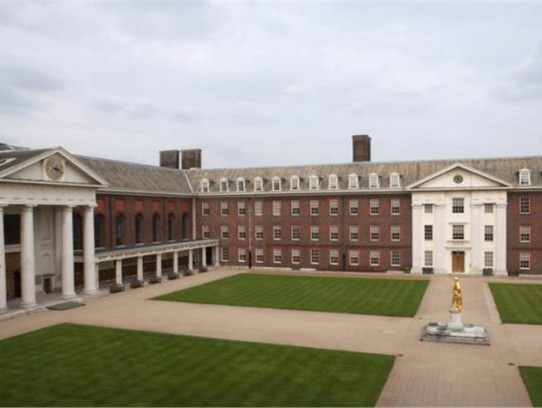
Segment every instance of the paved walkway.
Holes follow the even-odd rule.
[[[64,322],[231,339],[365,352],[392,354],[398,356],[397,361],[378,403],[379,406],[531,406],[530,401],[516,365],[542,366],[542,354],[541,350],[542,326],[501,325],[486,283],[490,278],[462,278],[465,309],[463,313],[464,323],[482,324],[489,330],[492,343],[491,347],[419,342],[422,329],[429,321],[447,321],[452,281],[449,276],[433,277],[416,318],[398,318],[209,305],[153,301],[148,299],[162,294],[230,276],[242,272],[225,270],[216,270],[211,272],[130,291],[89,301],[86,306],[61,312],[46,311],[0,322],[0,339]]]

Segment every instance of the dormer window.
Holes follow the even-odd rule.
[[[319,177],[315,175],[314,175],[310,177],[309,182],[309,189],[312,190],[318,190],[319,188]]]
[[[369,188],[374,189],[376,189],[380,187],[380,182],[379,177],[377,174],[373,173],[369,175]]]
[[[220,192],[228,192],[229,190],[229,184],[227,179],[223,178],[220,181]]]
[[[208,179],[203,179],[201,182],[201,192],[204,193],[208,193],[210,190],[210,184]]]
[[[240,192],[245,192],[246,190],[245,179],[241,177],[240,176],[237,180],[237,191]]]
[[[330,175],[328,179],[328,187],[330,190],[334,190],[338,189],[338,177],[335,175]]]
[[[518,182],[520,186],[526,186],[531,185],[531,173],[529,169],[523,169],[519,171],[519,178]]]
[[[254,179],[254,191],[257,192],[262,192],[263,190],[263,181],[262,177],[259,177],[259,176]]]
[[[401,187],[400,178],[399,174],[397,173],[391,173],[389,181],[389,187],[392,188],[399,188]]]
[[[276,176],[276,177],[273,178],[272,183],[272,187],[273,191],[281,191],[281,178]]]
[[[348,177],[348,189],[358,189],[359,187],[359,179],[357,174],[350,174]]]
[[[300,180],[298,176],[292,176],[290,179],[290,189],[293,191],[298,191],[300,188]]]

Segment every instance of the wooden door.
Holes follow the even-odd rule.
[[[453,251],[452,254],[452,272],[455,273],[463,273],[465,270],[465,253],[462,251]]]

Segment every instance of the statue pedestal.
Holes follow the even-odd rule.
[[[468,324],[464,325],[462,321],[462,313],[456,309],[450,309],[450,320],[446,323],[442,323],[432,322],[424,327],[421,339],[422,341],[443,342],[465,344],[490,345],[490,341],[488,332],[483,326]]]
[[[451,309],[449,310],[450,314],[450,319],[447,325],[448,330],[456,332],[459,332],[464,330],[464,326],[462,322],[462,315],[460,311],[456,309]]]

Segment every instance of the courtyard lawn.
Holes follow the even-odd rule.
[[[533,407],[542,407],[542,367],[519,367],[520,372],[529,394]]]
[[[534,284],[512,284],[488,283],[496,303],[501,319],[503,323],[530,324],[542,325],[542,285]]]
[[[429,282],[428,280],[402,280],[380,279],[313,277],[254,274],[242,274],[154,298],[160,300],[213,304],[273,308],[313,311],[407,317],[413,317],[418,309]]]
[[[374,406],[393,366],[395,357],[391,356],[202,338],[88,326],[62,324],[0,341],[0,406]]]

